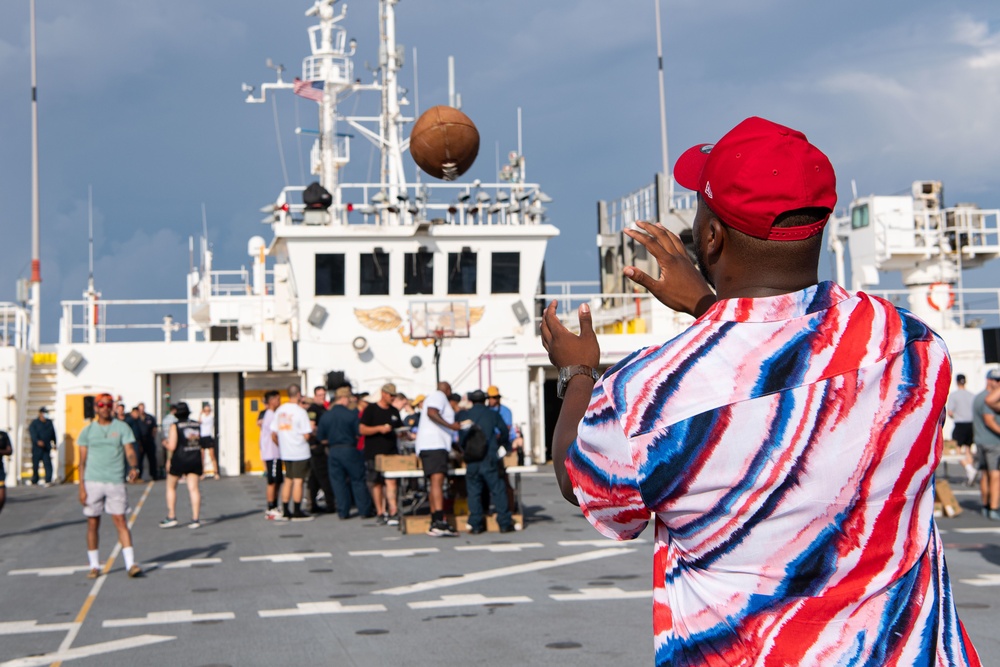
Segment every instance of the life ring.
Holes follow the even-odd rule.
[[[951,310],[955,302],[955,296],[951,285],[947,283],[938,282],[930,285],[927,292],[927,301],[930,307],[937,311],[944,311]]]

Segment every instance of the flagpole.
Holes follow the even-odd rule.
[[[668,196],[667,206],[672,206],[673,196],[673,183],[668,156],[667,131],[665,107],[665,92],[662,39],[661,34],[660,0],[655,0],[655,16],[658,64],[660,115],[661,145],[664,178],[667,178]]]
[[[31,321],[30,346],[33,351],[38,352],[40,345],[40,286],[41,282],[40,263],[40,236],[39,191],[37,82],[36,59],[36,41],[35,0],[30,0],[30,41],[31,63],[32,151],[32,250],[31,273]]]

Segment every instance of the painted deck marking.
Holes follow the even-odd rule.
[[[382,604],[366,605],[344,605],[337,601],[322,602],[315,602],[297,603],[296,608],[287,609],[259,610],[258,615],[262,618],[267,618],[329,614],[387,612],[387,608]]]
[[[218,620],[231,620],[235,618],[235,614],[231,612],[204,613],[196,614],[191,610],[178,610],[174,611],[152,612],[143,617],[103,620],[102,628],[145,626],[176,623],[190,623],[199,621]]]
[[[403,595],[465,584],[480,581],[547,569],[631,553],[636,551],[632,549],[614,548],[582,553],[575,555],[470,573],[457,577],[441,578],[409,585],[374,591],[375,594],[396,595]]]
[[[141,635],[132,637],[89,645],[42,655],[25,657],[0,663],[0,667],[36,667],[54,662],[59,662],[88,657],[174,640],[176,637],[170,636],[148,635]]]
[[[498,553],[519,552],[525,549],[536,548],[540,548],[545,545],[537,543],[517,543],[503,544],[481,545],[456,546],[454,551],[487,551],[493,553]]]
[[[984,527],[982,528],[958,528],[952,529],[955,533],[970,534],[1000,534],[1000,527]]]
[[[639,591],[625,591],[616,587],[600,587],[598,588],[581,588],[579,593],[550,594],[551,598],[558,601],[577,601],[600,600],[633,599],[652,599],[653,594],[652,590]]]
[[[966,584],[979,587],[985,587],[1000,586],[1000,574],[979,574],[977,579],[960,579],[959,582]]]
[[[8,576],[28,575],[32,575],[40,577],[67,576],[81,572],[85,572],[90,569],[89,565],[84,565],[80,566],[67,566],[39,568],[15,570],[8,572]]]
[[[202,565],[212,565],[222,563],[222,558],[214,558],[185,559],[174,561],[167,561],[162,563],[156,562],[143,563],[144,570],[148,572],[154,569],[182,569]]]
[[[240,562],[263,562],[280,563],[303,562],[307,559],[320,558],[329,558],[333,555],[329,552],[309,552],[307,553],[298,553],[278,554],[240,557]]]
[[[437,548],[412,548],[408,549],[371,550],[361,551],[351,551],[347,553],[351,556],[357,557],[364,556],[381,556],[385,558],[404,557],[408,557],[420,554],[438,553],[440,550]]]
[[[0,622],[0,635],[8,635],[62,631],[67,631],[73,629],[74,623],[66,623],[40,624],[35,620],[30,620],[26,621],[18,621]]]
[[[444,595],[438,600],[421,601],[408,603],[408,607],[412,609],[429,609],[462,606],[480,606],[490,604],[512,604],[529,603],[533,601],[530,597],[522,596],[503,597],[489,598],[480,594],[464,594],[462,595]]]
[[[595,540],[564,540],[557,543],[560,546],[585,546],[601,548],[615,548],[628,547],[635,544],[647,542],[643,539],[637,539],[625,541],[617,541],[606,539],[597,539]]]

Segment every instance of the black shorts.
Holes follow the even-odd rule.
[[[968,446],[973,444],[973,424],[966,422],[955,422],[952,434],[952,439],[956,441],[957,445],[962,446]]]
[[[175,452],[171,459],[168,474],[177,477],[182,477],[188,474],[195,474],[199,476],[203,474],[203,464],[200,450],[199,449],[196,456],[191,453]]]
[[[434,474],[447,474],[448,470],[448,466],[449,454],[448,450],[441,449],[437,450],[430,450],[421,452],[420,457],[425,477],[428,477]]]
[[[309,476],[310,466],[310,462],[309,458],[304,460],[296,461],[282,461],[284,468],[284,472],[285,476],[291,479],[304,479]]]
[[[384,484],[385,478],[381,471],[376,470],[376,463],[375,459],[365,459],[366,475],[366,481],[370,484],[379,485]]]
[[[204,436],[199,438],[200,445],[202,449],[209,449],[214,448],[215,442],[214,437],[208,436]]]
[[[282,466],[282,462],[279,458],[274,460],[264,461],[267,485],[282,484],[284,477]]]

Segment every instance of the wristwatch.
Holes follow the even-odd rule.
[[[597,370],[585,365],[570,365],[572,366],[560,367],[557,386],[557,396],[560,400],[564,397],[565,391],[569,380],[576,375],[588,375],[595,383],[601,378]]]

